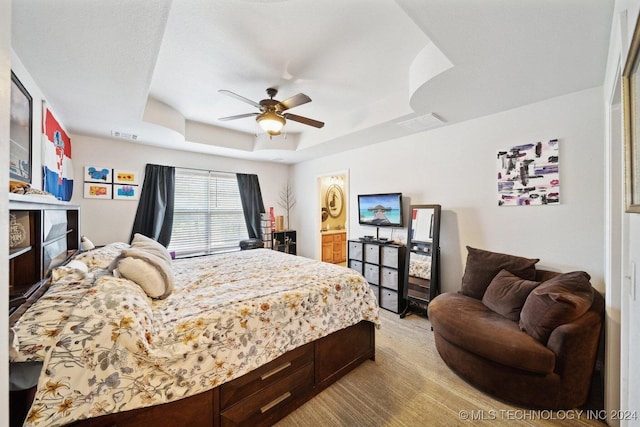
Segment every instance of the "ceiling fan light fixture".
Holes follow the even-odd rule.
[[[270,135],[279,135],[282,129],[285,124],[285,118],[273,111],[266,111],[258,116],[256,120],[262,129]]]

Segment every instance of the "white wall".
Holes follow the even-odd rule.
[[[609,109],[606,154],[609,159],[610,178],[606,208],[609,215],[609,228],[614,237],[609,240],[613,243],[607,248],[606,256],[609,272],[607,307],[608,331],[619,332],[619,343],[608,342],[607,358],[619,363],[618,402],[605,400],[607,410],[618,409],[638,412],[640,399],[640,369],[635,361],[640,351],[640,292],[638,288],[640,280],[640,268],[636,269],[635,278],[631,277],[631,262],[635,262],[636,266],[640,266],[640,215],[624,213],[620,205],[624,203],[624,165],[622,157],[624,139],[620,127],[623,122],[620,116],[622,110],[618,109],[620,84],[619,74],[624,66],[637,20],[640,7],[640,0],[616,0],[614,10],[609,49],[609,54],[604,85],[605,107]],[[609,421],[611,425],[640,426],[640,419],[635,420]],[[631,298],[632,292],[632,279],[636,281],[635,300]],[[607,386],[612,389],[615,385],[608,379]],[[616,348],[609,348],[616,344],[619,348],[619,354],[615,352]],[[614,393],[605,393],[605,397],[611,397]],[[606,371],[613,377],[618,372],[612,372]],[[621,238],[614,238],[617,233]],[[620,323],[617,331],[616,322]]]
[[[240,173],[254,173],[258,175],[266,210],[274,205],[276,214],[281,215],[282,208],[277,205],[280,192],[287,181],[289,166],[274,163],[256,162],[166,149],[132,143],[125,141],[99,138],[80,135],[71,135],[72,147],[72,157],[75,181],[72,202],[81,205],[81,230],[96,246],[115,241],[124,241],[128,243],[138,203],[134,201],[83,199],[83,166],[95,165],[137,171],[143,179],[146,163]]]
[[[10,112],[9,114],[11,80],[10,73],[11,66],[10,57],[11,25],[11,2],[5,1],[0,1],[0,188],[8,188],[9,166],[9,130]],[[5,291],[0,292],[0,342],[4,343],[0,352],[0,397],[0,425],[8,425],[9,419],[9,393],[7,385],[9,381],[8,370],[8,356],[7,345],[9,341],[8,334],[8,293],[5,286]],[[4,191],[0,197],[0,246],[0,259],[7,260],[9,255],[8,197]],[[0,271],[0,283],[6,284],[9,280],[9,272],[3,267]]]
[[[298,250],[301,255],[319,258],[320,248],[318,228],[319,197],[315,190],[316,177],[337,169],[349,169],[349,239],[375,233],[375,229],[359,226],[357,222],[357,193],[400,192],[414,204],[442,204],[441,237],[443,291],[459,291],[466,255],[466,245],[494,251],[541,259],[538,267],[561,271],[583,270],[589,273],[596,288],[603,292],[604,257],[603,170],[604,113],[602,103],[602,88],[598,87],[474,120],[295,165],[292,172],[298,203],[309,207],[303,216],[298,209],[295,219],[299,233]],[[497,207],[497,150],[525,143],[555,139],[559,139],[560,154],[561,204],[553,206]],[[381,236],[406,239],[406,230],[380,230]]]

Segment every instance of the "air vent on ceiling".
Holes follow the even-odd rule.
[[[400,125],[408,129],[415,131],[421,131],[433,128],[442,125],[446,121],[434,113],[429,113],[424,115],[420,116],[404,121],[397,123]]]
[[[138,139],[138,135],[134,134],[117,131],[112,130],[111,134],[115,137],[130,140],[135,141]]]

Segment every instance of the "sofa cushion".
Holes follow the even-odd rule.
[[[467,246],[468,253],[465,270],[462,280],[461,290],[461,294],[481,300],[487,288],[494,277],[503,269],[504,269],[521,278],[527,280],[535,280],[535,265],[540,259],[531,259],[505,254],[487,251]]]
[[[503,269],[495,276],[486,290],[482,299],[483,304],[495,312],[515,322],[519,321],[521,310],[530,292],[541,283],[523,279]]]
[[[521,312],[519,324],[521,329],[545,345],[554,329],[559,326],[573,321],[583,315],[590,307],[593,301],[593,290],[589,281],[590,277],[586,272],[576,271],[558,275],[544,282],[531,292],[527,298]]]
[[[503,365],[518,369],[540,374],[547,374],[553,372],[556,360],[555,353],[527,334],[519,329],[518,324],[489,309],[479,300],[456,293],[446,293],[438,296],[431,301],[428,306],[428,316],[435,332],[451,343],[469,352]]]

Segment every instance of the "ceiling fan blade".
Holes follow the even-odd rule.
[[[249,104],[255,106],[255,107],[260,109],[261,105],[258,103],[242,96],[228,90],[219,90],[218,92],[229,96]]]
[[[301,105],[312,101],[306,94],[300,93],[280,102],[279,104],[283,106],[282,111]]]
[[[218,119],[222,121],[226,121],[233,120],[243,118],[254,116],[256,116],[260,113],[256,112],[254,113],[248,113],[237,115],[220,118]]]
[[[322,122],[301,116],[296,115],[289,113],[282,115],[287,119],[294,121],[311,126],[318,128],[322,128],[324,126],[324,122]]]

